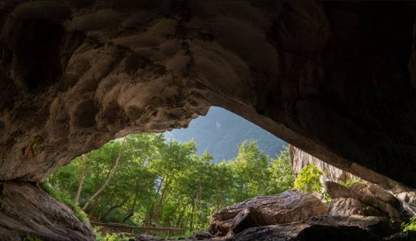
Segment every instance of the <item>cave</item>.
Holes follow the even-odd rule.
[[[416,68],[414,48],[415,4],[411,2],[309,2],[285,1],[274,2],[252,1],[230,2],[175,1],[131,2],[127,1],[49,2],[22,2],[6,1],[0,3],[0,182],[0,237],[5,240],[19,240],[22,236],[41,230],[45,240],[90,240],[92,230],[73,220],[70,210],[61,207],[37,187],[37,183],[76,157],[99,147],[110,140],[139,132],[159,132],[187,126],[192,119],[206,114],[210,106],[220,106],[239,115],[325,162],[385,188],[416,188]]]

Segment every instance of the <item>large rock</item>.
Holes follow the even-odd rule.
[[[210,231],[212,235],[217,236],[233,235],[251,227],[269,225],[282,224],[304,220],[312,216],[319,215],[323,215],[327,213],[327,207],[316,197],[310,194],[304,193],[297,191],[287,191],[277,195],[256,197],[228,207],[212,215],[210,222]]]
[[[388,225],[388,221],[385,219],[374,217],[366,217],[358,216],[344,217],[340,216],[336,217],[328,216],[317,216],[304,221],[285,225],[277,225],[258,227],[249,228],[229,239],[231,241],[318,241],[351,241],[355,240],[366,241],[381,241],[383,237],[386,237],[391,234],[392,230]]]
[[[64,204],[56,201],[45,192],[34,184],[15,182],[4,182],[0,184],[0,240],[18,241],[27,237],[37,237],[45,241],[90,241],[95,240],[95,234],[89,223],[83,223],[76,218],[72,210]]]
[[[191,236],[190,239],[195,240],[207,240],[212,238],[212,236],[210,232],[208,231],[210,230],[204,230],[202,231],[201,231],[194,233],[195,234]]]
[[[400,204],[398,200],[384,190],[373,186],[373,184],[364,184],[358,183],[354,184],[349,188],[333,182],[325,182],[325,187],[332,200],[329,209],[329,214],[334,215],[353,215],[355,214],[369,216],[385,216],[394,218],[399,221],[402,219],[398,209]]]

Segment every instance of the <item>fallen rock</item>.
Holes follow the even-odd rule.
[[[370,233],[357,227],[335,226],[324,226],[316,225],[312,226],[305,224],[296,224],[298,225],[274,226],[256,227],[248,229],[229,240],[232,241],[318,241],[350,241],[354,240],[367,241],[380,241],[381,239],[376,237]]]
[[[391,194],[390,193],[374,184],[358,182],[351,185],[350,189],[352,190],[362,194],[368,196],[375,198],[383,202],[388,203],[392,206],[396,208],[400,207],[400,203],[398,199]]]
[[[210,233],[214,236],[231,236],[244,230],[251,227],[269,225],[281,224],[305,220],[312,216],[327,214],[327,208],[325,204],[321,202],[318,198],[313,195],[292,190],[277,195],[256,197],[237,204],[235,204],[215,213],[211,218],[210,223]]]
[[[350,188],[348,188],[337,183],[327,181],[329,182],[325,182],[325,187],[332,200],[329,209],[329,215],[350,215],[379,216],[392,217],[400,222],[401,218],[400,213],[393,205],[398,206],[399,202],[392,195],[391,197],[381,191],[371,187],[371,185],[366,187],[360,184],[354,185]]]
[[[208,231],[210,230],[205,230],[197,232],[195,234],[190,237],[190,239],[195,240],[203,240],[212,238],[212,236],[210,232]]]
[[[400,226],[398,222],[391,223],[389,218],[385,217],[367,216],[356,215],[346,216],[334,216],[326,215],[324,216],[316,216],[312,217],[305,221],[307,223],[311,225],[338,226],[357,227],[379,237],[386,237],[394,234],[400,231]]]
[[[257,212],[255,208],[251,207],[244,209],[238,213],[236,217],[234,218],[232,223],[231,225],[231,229],[232,233],[230,235],[239,233],[240,232],[246,229],[251,227],[255,227],[261,225],[266,225],[261,213]]]
[[[385,235],[390,235],[391,233],[382,231],[385,229],[386,219],[375,217],[351,216],[353,217],[340,216],[336,217],[332,216],[314,216],[302,222],[300,222],[282,225],[277,225],[249,228],[229,239],[229,241],[313,241],[350,241],[354,240],[367,241],[381,241]]]
[[[336,216],[337,215],[349,216],[350,215],[364,215],[363,211],[365,207],[364,206],[362,202],[356,199],[352,198],[338,198],[336,199],[332,199],[329,208],[328,214]]]

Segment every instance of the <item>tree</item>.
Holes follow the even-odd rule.
[[[292,170],[291,163],[287,147],[285,147],[280,153],[276,159],[272,159],[268,169],[270,178],[268,194],[275,194],[280,193],[284,191],[292,189],[294,184],[295,178]]]
[[[316,192],[317,193],[322,193],[323,186],[320,180],[322,173],[315,165],[311,163],[303,167],[301,171],[298,175],[295,181],[294,188],[295,189],[303,191],[310,193]]]
[[[83,207],[82,210],[85,211],[90,203],[92,201],[99,196],[106,186],[107,186],[114,174],[117,170],[120,160],[123,154],[124,149],[125,139],[122,142],[121,147],[120,149],[114,165],[110,170],[104,182],[100,187],[88,200]]]
[[[214,212],[232,204],[255,196],[279,193],[292,187],[294,177],[291,170],[287,151],[283,151],[277,158],[272,159],[261,151],[254,141],[244,142],[240,145],[237,157],[233,160],[214,163],[213,156],[206,152],[199,156],[197,154],[197,145],[193,140],[186,143],[180,143],[173,140],[167,141],[162,134],[145,133],[130,135],[121,140],[114,140],[87,154],[77,158],[70,164],[62,168],[50,177],[48,181],[54,188],[58,189],[73,200],[85,206],[89,218],[103,222],[125,223],[133,225],[147,225],[177,227],[185,228],[189,232],[208,228],[210,217]]]
[[[255,141],[251,141],[249,142],[245,141],[240,145],[238,154],[235,160],[230,163],[232,169],[235,175],[235,179],[237,188],[236,193],[234,201],[237,202],[243,201],[243,200],[254,197],[258,195],[263,195],[267,193],[267,185],[269,181],[269,171],[268,173],[269,160],[270,158],[260,150]]]
[[[87,168],[87,158],[86,154],[83,154],[82,157],[83,163],[82,170],[80,175],[80,179],[78,187],[74,201],[74,204],[77,205],[78,205],[80,196],[81,194],[82,189],[86,174]]]

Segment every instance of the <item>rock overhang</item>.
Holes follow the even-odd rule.
[[[412,3],[248,2],[190,2],[125,2],[114,4],[110,2],[26,2],[22,3],[4,2],[1,8],[0,116],[0,143],[1,157],[0,176],[2,180],[40,181],[78,155],[99,147],[109,140],[135,132],[168,130],[174,128],[186,127],[190,120],[207,112],[210,105],[222,106],[248,119],[283,139],[342,169],[354,170],[355,165],[362,166],[415,188],[416,152],[414,69],[413,36],[414,14]]]

